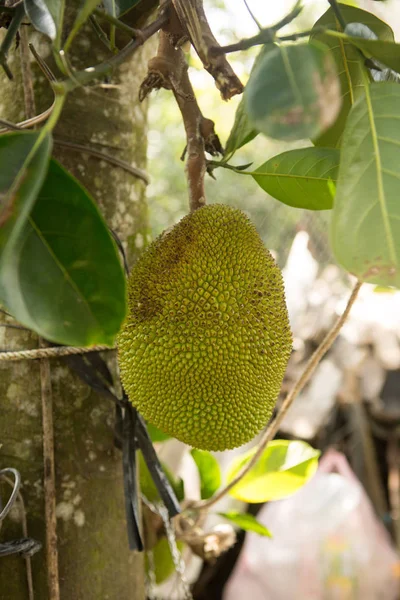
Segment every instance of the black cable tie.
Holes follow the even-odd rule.
[[[153,481],[164,504],[168,511],[170,518],[174,517],[181,512],[179,502],[171,485],[162,468],[161,464],[155,451],[145,423],[142,417],[137,412],[136,439],[139,447],[142,452],[145,461]]]
[[[137,424],[137,414],[135,409],[131,405],[127,405],[124,410],[123,429],[122,455],[125,502],[129,549],[141,552],[144,548],[139,525],[140,521],[139,508],[139,496],[137,482],[136,450],[135,443],[135,432]]]

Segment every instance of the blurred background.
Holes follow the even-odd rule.
[[[400,292],[364,285],[350,318],[332,349],[320,364],[312,381],[296,401],[277,437],[304,440],[323,452],[319,474],[289,501],[247,506],[226,498],[214,510],[240,509],[254,513],[274,534],[273,540],[239,532],[237,545],[213,565],[202,565],[200,559],[191,557],[186,566],[185,577],[194,583],[193,593],[196,600],[238,600],[252,596],[252,600],[395,600],[399,598],[400,497],[399,448],[400,421]],[[229,204],[246,212],[255,224],[267,247],[272,251],[284,273],[287,298],[294,338],[294,349],[282,391],[287,391],[344,306],[353,282],[336,264],[329,246],[329,211],[307,211],[289,207],[268,196],[250,177],[218,168],[214,180],[207,178],[207,201]],[[148,189],[150,228],[150,239],[175,223],[187,213],[188,203],[184,164],[180,160],[185,144],[185,135],[179,112],[171,93],[161,90],[151,98],[149,129],[148,168],[152,183]],[[226,143],[240,97],[224,103],[209,76],[193,53],[190,57],[190,76],[203,114],[214,121],[222,144]],[[213,30],[222,45],[256,34],[257,29],[242,0],[207,0],[205,4]],[[174,471],[184,478],[187,497],[198,498],[199,486],[195,467],[183,444],[170,439],[159,446],[160,456]],[[261,135],[237,152],[232,162],[236,165],[253,163],[254,169],[273,156],[289,149],[310,145],[309,141],[293,144],[274,141]],[[390,24],[398,41],[400,35],[400,0],[385,1],[360,0],[347,3],[372,12]],[[263,26],[270,26],[288,13],[293,1],[267,2],[249,0],[248,4]],[[304,0],[304,10],[294,23],[283,29],[284,33],[308,29],[329,7],[327,0]],[[243,83],[247,80],[257,49],[230,55],[230,61]],[[174,575],[154,592],[154,597],[185,598],[180,576]],[[216,454],[224,471],[234,456],[246,449]],[[207,524],[211,528],[221,522],[221,518],[210,516]]]

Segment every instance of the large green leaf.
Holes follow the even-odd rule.
[[[39,133],[19,132],[0,136],[0,257],[6,245],[12,243],[13,238],[20,232],[31,210],[46,174],[51,148],[51,137],[45,136],[41,142]]]
[[[263,536],[268,537],[273,537],[270,531],[252,515],[247,513],[231,512],[226,513],[218,513],[219,515],[228,520],[240,528],[246,531],[251,531]]]
[[[400,72],[400,44],[389,41],[367,39],[357,36],[348,36],[347,41],[363,51],[366,56],[369,57],[375,58],[398,73]],[[328,31],[326,35],[331,35],[332,39],[338,39],[336,36],[332,36]]]
[[[259,132],[249,120],[245,107],[244,97],[242,98],[237,108],[235,115],[235,120],[226,144],[224,160],[229,160],[235,152],[255,138]],[[262,47],[254,62],[252,73],[257,66],[262,58],[269,52],[276,48],[275,44],[267,44]]]
[[[252,176],[262,189],[278,200],[290,206],[314,210],[324,210],[332,208],[333,200],[330,188],[330,181],[336,181],[340,155],[339,150],[332,148],[327,149],[314,147],[309,147],[285,152],[272,158],[252,172]]]
[[[366,94],[357,101],[349,116],[343,138],[343,143],[331,229],[331,236],[333,251],[339,263],[361,280],[382,285],[400,286],[400,122],[398,111],[400,104],[400,87],[394,83],[372,83],[366,90]]]
[[[119,17],[134,7],[142,1],[140,0],[103,0],[103,4],[106,11],[113,16]]]
[[[51,161],[48,173],[29,218],[17,237],[5,247],[0,264],[0,298],[3,305],[22,323],[49,340],[63,344],[89,346],[93,344],[112,344],[125,315],[125,280],[116,249],[105,224],[95,204],[83,187],[55,161]]]
[[[65,0],[24,0],[25,9],[35,29],[47,35],[53,41],[57,39],[59,47],[61,37],[65,6]]]
[[[340,84],[337,74],[334,60],[328,48],[322,44],[314,42],[309,44],[303,43],[277,47],[263,57],[253,71],[244,92],[245,106],[250,120],[259,131],[272,138],[283,140],[294,140],[317,136],[335,121],[341,106]]]
[[[269,443],[261,457],[248,473],[235,485],[229,493],[234,497],[247,503],[257,503],[280,499],[291,495],[303,486],[313,475],[317,469],[319,452],[304,442],[298,441],[276,440]],[[229,483],[249,461],[254,455],[254,449],[233,460],[228,471],[227,479]]]
[[[358,50],[354,46],[343,39],[334,38],[325,33],[317,32],[317,28],[325,27],[334,31],[343,31],[330,7],[315,24],[313,28],[314,32],[310,39],[319,40],[329,47],[334,57],[340,78],[342,98],[342,106],[339,114],[334,124],[314,141],[316,145],[324,147],[339,147],[348,114],[355,100],[362,94],[364,85],[363,80],[363,59]],[[340,8],[347,23],[358,22],[367,25],[381,40],[394,41],[393,32],[389,26],[372,14],[358,8],[340,4]]]
[[[201,489],[201,499],[209,499],[217,490],[221,484],[221,474],[219,465],[216,459],[210,452],[197,449],[192,449],[191,454],[196,464],[199,473]]]

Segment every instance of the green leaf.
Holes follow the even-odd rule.
[[[6,245],[11,244],[14,237],[18,236],[28,217],[46,174],[51,150],[51,136],[45,136],[41,142],[39,133],[19,132],[0,136],[0,257]]]
[[[222,517],[230,521],[241,529],[254,532],[262,536],[269,537],[271,538],[272,536],[271,532],[253,516],[249,514],[245,513],[233,512],[234,511],[226,513],[217,513]]]
[[[301,441],[274,440],[268,444],[261,457],[251,469],[229,493],[235,498],[250,503],[256,503],[282,499],[291,495],[303,486],[314,474],[317,468],[320,452],[314,449],[306,443]],[[239,472],[252,458],[256,450],[254,449],[234,459],[228,471],[227,478],[228,484]]]
[[[24,0],[25,8],[26,12],[34,27],[39,31],[47,35],[52,40],[58,40],[58,47],[61,37],[65,6],[65,0]]]
[[[147,421],[146,423],[148,432],[151,439],[152,443],[166,441],[167,439],[171,439],[171,436],[165,433]]]
[[[226,144],[224,161],[228,161],[236,151],[254,139],[258,135],[259,131],[250,122],[245,107],[244,98],[242,98],[238,106],[236,111],[234,124],[230,133]],[[276,48],[276,44],[267,44],[262,47],[254,62],[252,73],[256,67],[264,56]]]
[[[200,478],[201,492],[201,499],[207,499],[214,495],[214,494],[221,485],[221,474],[219,465],[217,460],[210,452],[197,449],[192,449],[191,454],[197,466]]]
[[[138,456],[140,488],[142,492],[150,502],[157,502],[161,499],[159,493],[144,459],[141,451],[139,451]],[[174,477],[168,467],[163,463],[161,463],[162,469],[170,484],[179,502],[181,502],[184,498],[184,483],[181,478],[177,479]]]
[[[329,181],[336,181],[340,155],[339,150],[331,148],[327,149],[312,147],[284,152],[272,158],[252,172],[253,177],[263,190],[281,202],[290,206],[312,210],[324,210],[332,208],[333,200],[329,185]]]
[[[349,116],[343,138],[343,144],[337,186],[337,190],[331,225],[331,238],[333,250],[336,258],[341,265],[361,280],[381,285],[400,287],[400,201],[400,122],[398,114],[400,103],[400,88],[396,83],[373,83],[366,88],[366,95],[358,100]]]
[[[55,161],[51,161],[48,173],[29,218],[20,232],[4,249],[0,263],[0,301],[22,323],[47,339],[58,343],[79,346],[89,346],[93,344],[112,344],[125,315],[125,280],[115,245],[95,204],[85,189]]]
[[[242,98],[236,110],[234,124],[228,138],[225,150],[225,154],[226,160],[229,160],[237,150],[251,141],[257,136],[259,132],[250,122],[245,109],[244,98]]]
[[[314,32],[310,39],[320,41],[329,47],[336,63],[341,85],[342,104],[340,112],[334,124],[314,141],[316,145],[324,147],[339,147],[349,111],[357,98],[362,94],[364,85],[363,80],[363,60],[356,48],[345,40],[332,37],[325,33],[317,32],[317,28],[324,27],[339,32],[343,31],[330,7],[315,24],[313,28]],[[340,8],[347,23],[356,22],[362,22],[381,39],[394,41],[393,31],[388,25],[370,13],[355,7],[341,4]]]
[[[400,72],[400,44],[388,41],[366,39],[362,37],[352,36],[347,36],[347,41],[363,51],[366,57],[377,59],[385,65],[398,73]],[[333,39],[333,37],[328,31],[326,35],[330,35]]]
[[[119,17],[130,10],[142,1],[140,0],[103,0],[103,5],[106,11],[113,16]]]
[[[244,93],[245,104],[248,115],[255,128],[270,137],[282,140],[296,140],[317,136],[335,121],[341,106],[340,85],[334,60],[328,48],[322,44],[313,42],[277,47],[262,58],[252,74]]]

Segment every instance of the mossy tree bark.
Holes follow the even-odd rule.
[[[57,525],[61,600],[142,600],[144,596],[144,577],[142,556],[128,551],[120,453],[113,447],[113,422],[114,408],[109,401],[95,394],[60,361],[50,361],[54,409]],[[29,535],[43,541],[43,549],[32,558],[33,580],[35,599],[48,600],[44,504],[40,366],[38,360],[0,364],[0,467],[16,467],[21,473],[23,484],[22,491],[27,513]],[[89,146],[144,168],[146,157],[146,106],[138,104],[137,92],[153,49],[150,42],[106,82],[108,86],[95,85],[88,90],[80,88],[70,95],[55,134],[56,138]],[[144,182],[122,169],[90,155],[56,145],[53,155],[87,187],[98,202],[109,224],[126,244],[130,261],[147,240],[147,214]],[[11,83],[0,73],[0,116],[14,122],[26,119],[26,106],[21,72],[20,49],[13,49],[9,63],[16,78]],[[0,558],[0,599],[5,600],[27,600],[28,592],[24,559],[17,557]],[[76,40],[72,62],[74,68],[93,65],[104,59],[108,52],[89,27]],[[0,349],[36,348],[39,342],[36,336],[26,331],[0,327]],[[35,65],[31,63],[37,113],[43,110],[53,102],[49,85]],[[15,510],[4,522],[0,534],[0,541],[21,537],[21,515]],[[43,58],[48,59],[49,51],[37,34],[30,33],[30,38]],[[2,484],[2,496],[6,494],[6,486]]]

